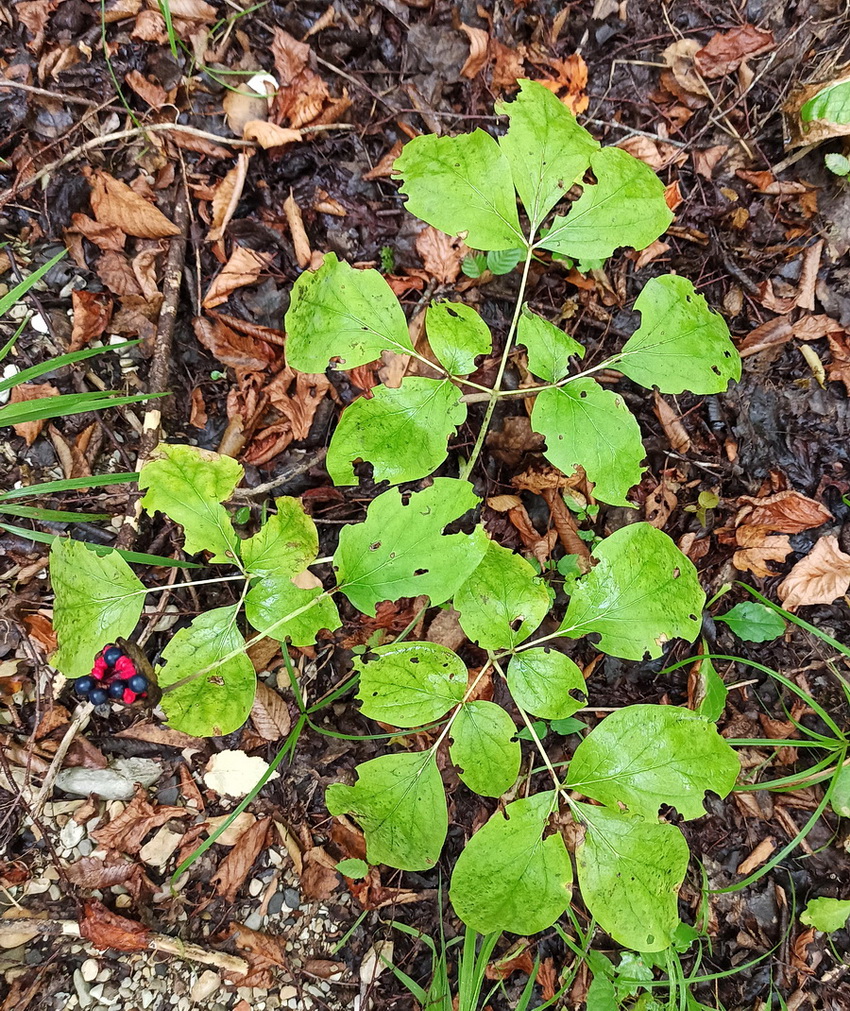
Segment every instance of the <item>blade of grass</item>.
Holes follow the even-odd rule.
[[[11,307],[21,300],[24,295],[56,264],[67,254],[67,250],[63,250],[34,271],[20,282],[5,295],[0,298],[0,316],[5,315]]]
[[[13,347],[28,323],[30,317],[28,316],[22,320],[14,334],[12,336],[0,350],[0,362],[2,362],[7,356]]]
[[[167,557],[117,549],[87,541],[81,541],[90,549],[99,554],[115,551],[128,562],[140,564],[181,568],[203,568],[201,564],[193,562],[172,559]],[[0,522],[1,529],[27,540],[39,543],[52,544],[59,535],[46,533],[6,523]]]
[[[124,472],[115,474],[54,480],[7,491],[0,492],[0,503],[20,498],[44,494],[53,494],[67,491],[134,482],[138,479],[139,472]]]
[[[13,506],[0,503],[0,513],[7,515],[32,519],[44,522],[91,522],[102,521],[110,519],[110,514],[104,513],[90,513],[69,511],[27,506]]]
[[[41,399],[8,404],[0,409],[0,426],[11,426],[28,422],[75,415],[154,399],[170,394],[144,394],[128,396],[115,395],[111,391],[104,393],[62,394]]]
[[[14,386],[57,370],[67,365],[106,353],[114,351],[119,351],[140,344],[138,339],[104,347],[87,348],[79,351],[67,353],[30,367],[12,376],[0,381],[0,393]]]
[[[792,623],[804,629],[814,635],[822,641],[830,645],[845,656],[850,657],[850,647],[840,642],[818,628],[775,604],[747,584],[743,583],[737,583],[744,589],[766,606]]]

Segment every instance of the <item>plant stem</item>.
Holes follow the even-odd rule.
[[[144,595],[167,591],[171,591],[187,587],[205,585],[245,579],[244,575],[238,574],[223,576],[200,580],[141,589],[124,595],[130,597],[137,595]]]
[[[464,403],[476,403],[491,399],[494,395],[498,398],[534,396],[546,390],[561,388],[576,380],[587,377],[612,366],[620,360],[620,355],[615,355],[592,367],[553,383],[513,390],[492,390],[486,395],[482,393],[465,395],[462,399]]]
[[[481,669],[473,682],[467,689],[462,701],[457,705],[442,731],[440,735],[430,749],[432,755],[435,755],[438,748],[450,731],[454,721],[463,707],[470,697],[480,681],[489,670],[493,664],[491,660],[489,660]]]

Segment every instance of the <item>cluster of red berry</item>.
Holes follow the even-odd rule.
[[[78,678],[75,682],[74,689],[78,696],[88,700],[95,705],[99,705],[111,699],[129,705],[138,699],[146,697],[149,684],[147,678],[138,672],[134,661],[118,645],[110,644],[97,655],[90,675]]]

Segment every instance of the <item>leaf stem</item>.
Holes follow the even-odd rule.
[[[432,756],[436,754],[437,750],[450,731],[453,723],[466,702],[468,701],[478,684],[494,663],[491,659],[482,667],[472,684],[468,686],[464,697],[461,701],[455,708],[451,716],[437,739],[430,749]]]
[[[244,580],[245,576],[241,574],[234,574],[225,576],[215,577],[203,580],[189,581],[176,584],[171,584],[149,588],[145,587],[122,596],[130,597],[138,595],[144,595],[167,591],[171,591],[187,587],[213,584],[229,581]]]
[[[621,360],[621,356],[617,354],[592,367],[575,374],[566,377],[558,382],[512,390],[491,390],[486,395],[482,393],[465,395],[461,400],[465,403],[477,403],[492,399],[494,395],[497,398],[534,396],[546,390],[561,388],[576,380],[590,376],[598,372],[611,367]]]

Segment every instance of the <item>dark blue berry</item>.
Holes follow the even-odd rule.
[[[85,676],[77,679],[74,684],[74,689],[77,695],[84,698],[88,695],[95,685],[95,680],[91,677]]]
[[[114,645],[109,647],[104,651],[103,656],[108,666],[112,667],[124,654],[122,650],[117,646]]]
[[[107,691],[110,698],[119,700],[123,698],[124,691],[127,686],[127,682],[119,679],[111,682],[108,687]]]
[[[148,680],[144,675],[136,674],[128,680],[127,685],[131,690],[137,694],[145,692],[148,686]]]
[[[89,701],[96,706],[103,704],[108,700],[107,692],[101,688],[95,688],[89,692]]]

